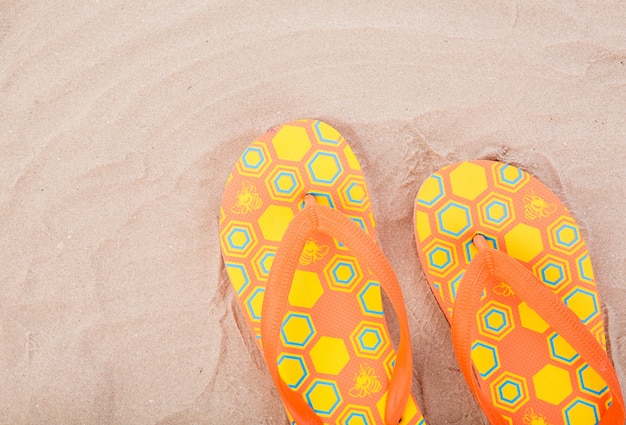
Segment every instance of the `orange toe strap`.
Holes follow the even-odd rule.
[[[396,313],[400,329],[400,335],[395,366],[388,387],[385,421],[386,425],[395,425],[400,421],[410,393],[412,378],[412,362],[407,315],[401,290],[393,269],[375,240],[361,229],[358,225],[336,210],[316,203],[313,195],[306,195],[304,209],[295,216],[290,223],[274,258],[266,287],[262,310],[261,331],[261,339],[265,361],[286,407],[298,425],[321,425],[322,421],[299,394],[291,389],[279,376],[277,362],[281,325],[286,312],[289,293],[300,255],[308,238],[315,232],[322,232],[339,240],[355,254],[378,278]]]
[[[472,370],[471,349],[472,337],[475,333],[476,317],[482,292],[486,286],[504,282],[511,286],[514,293],[537,313],[576,350],[585,361],[602,376],[612,394],[613,400],[599,423],[603,425],[624,423],[624,403],[616,374],[611,362],[606,353],[576,315],[551,291],[525,267],[515,259],[482,243],[482,237],[477,236],[474,241],[479,250],[460,282],[453,313],[451,329],[454,349],[462,371],[475,397],[481,406],[491,424],[505,424],[504,420],[495,408],[489,398],[480,390],[478,382]]]

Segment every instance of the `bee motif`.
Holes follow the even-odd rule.
[[[539,413],[536,413],[533,408],[528,408],[525,413],[523,420],[524,425],[549,425],[545,416]]]
[[[497,294],[498,295],[507,297],[513,295],[514,295],[514,293],[512,289],[509,285],[504,282],[501,282],[501,283],[497,285],[493,288],[493,292]]]
[[[361,364],[359,372],[355,373],[354,386],[349,391],[350,396],[358,398],[363,398],[379,392],[382,388],[382,384],[375,373],[374,369],[370,366]]]
[[[329,251],[329,247],[325,245],[318,245],[315,239],[309,238],[305,244],[304,248],[300,257],[299,261],[301,265],[308,265],[322,259]]]
[[[242,189],[238,193],[237,200],[233,206],[232,205],[231,211],[236,214],[245,214],[253,210],[257,210],[262,207],[263,203],[262,200],[258,194],[256,189],[253,185],[242,182]]]
[[[556,205],[547,202],[542,198],[534,193],[534,191],[531,187],[525,194],[523,199],[525,211],[525,215],[527,219],[533,220],[537,218],[546,217],[552,214],[556,211]]]

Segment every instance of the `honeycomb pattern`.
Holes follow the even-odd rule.
[[[483,235],[490,246],[517,259],[573,311],[604,349],[606,336],[590,256],[578,226],[565,206],[548,188],[531,175],[512,165],[490,161],[471,161],[446,166],[428,177],[418,191],[415,203],[415,238],[421,263],[436,299],[447,318],[451,321],[457,296],[466,269],[478,252],[471,238],[478,233]],[[477,310],[471,355],[474,372],[484,393],[491,399],[506,422],[523,424],[596,423],[602,415],[611,399],[611,393],[599,374],[588,366],[572,346],[572,342],[564,339],[505,282],[490,281],[484,289]]]
[[[245,304],[251,320],[255,322],[259,322],[260,321],[264,295],[265,291],[264,287],[259,286],[254,289],[250,294],[246,300]]]
[[[497,371],[500,366],[497,347],[488,343],[481,341],[476,341],[472,346],[471,357],[474,365],[479,374],[483,378],[487,378],[493,373]]]
[[[315,334],[315,329],[310,315],[301,313],[288,313],[283,322],[281,330],[281,336],[283,343],[287,346],[303,348],[309,343]]]
[[[248,223],[232,221],[220,234],[223,248],[231,257],[247,257],[257,244],[257,239],[253,228]]]
[[[274,199],[282,199],[289,202],[296,201],[304,186],[299,170],[295,167],[281,166],[275,168],[268,176],[265,181],[268,190]]]
[[[341,425],[369,425],[374,424],[374,418],[371,409],[359,406],[353,405],[348,404],[339,417],[338,424]]]
[[[576,288],[566,295],[563,300],[566,305],[580,318],[583,323],[588,323],[599,314],[599,310],[596,293],[580,288]]]
[[[277,155],[278,159],[293,162],[300,162],[306,154],[311,148],[311,143],[307,135],[307,132],[305,128],[299,126],[285,125],[278,130],[272,139],[271,143]]]
[[[307,164],[307,169],[310,180],[315,183],[329,186],[336,182],[342,171],[342,167],[337,154],[329,152],[319,151],[315,153],[315,154]]]
[[[351,292],[354,290],[355,286],[361,283],[363,275],[357,259],[355,257],[343,255],[336,255],[329,263],[327,267],[323,270],[331,289],[346,292]]]
[[[432,274],[442,277],[446,275],[456,267],[457,263],[456,247],[452,244],[439,240],[433,240],[429,246],[425,248],[425,252],[427,260],[427,266]]]
[[[314,233],[304,244],[289,290],[279,337],[278,372],[281,378],[309,404],[326,424],[382,424],[386,400],[385,391],[395,363],[395,354],[383,312],[380,282],[341,241],[320,233]],[[258,344],[262,343],[260,331],[265,290],[276,254],[293,217],[304,208],[304,194],[311,193],[317,203],[340,211],[375,238],[375,226],[368,189],[358,160],[339,132],[328,124],[315,120],[298,120],[272,129],[251,143],[236,162],[226,183],[219,216],[219,236],[225,267],[246,323]],[[412,425],[423,423],[423,416],[411,398],[401,423]]]
[[[468,208],[461,204],[450,202],[443,207],[437,212],[438,226],[440,232],[456,238],[462,235],[465,231],[471,227],[471,219]]]
[[[240,295],[246,288],[250,282],[250,278],[244,264],[234,263],[230,262],[225,264],[233,286],[237,295]]]
[[[257,220],[262,234],[266,241],[280,242],[290,222],[294,216],[293,210],[290,207],[277,205],[270,205]]]
[[[346,210],[365,211],[369,206],[369,198],[365,195],[367,194],[364,179],[356,176],[351,176],[344,181],[339,188],[339,197],[342,205]]]
[[[513,204],[511,199],[497,194],[492,194],[484,199],[478,206],[480,211],[479,218],[481,225],[498,231],[503,229],[515,219]]]
[[[582,391],[594,396],[599,397],[603,395],[608,391],[608,387],[604,381],[598,373],[591,367],[586,363],[577,370],[578,383]]]
[[[252,265],[254,270],[255,276],[259,281],[263,281],[267,280],[273,261],[277,248],[272,246],[265,245],[260,248],[254,256],[252,260]],[[230,278],[230,272],[229,275]]]
[[[261,176],[264,172],[271,165],[271,160],[265,145],[257,142],[253,142],[250,147],[247,148],[242,155],[236,165],[236,171],[243,176],[256,177]]]
[[[375,281],[369,281],[358,294],[359,303],[362,310],[365,315],[381,316],[383,313],[382,300],[380,292],[380,284]]]
[[[318,275],[313,272],[300,270],[296,270],[290,290],[288,300],[291,305],[295,307],[312,308],[323,294],[323,289]]]
[[[597,424],[600,419],[600,410],[598,404],[579,397],[572,402],[563,410],[565,423],[568,425],[578,425]]]
[[[518,305],[518,309],[520,320],[521,325],[525,328],[541,334],[550,328],[549,327],[548,323],[543,320],[533,309],[528,306],[526,302],[522,302]]]
[[[508,254],[513,257],[524,262],[529,262],[534,259],[537,255],[543,251],[543,244],[540,230],[536,227],[530,226],[524,223],[519,223],[505,234],[504,238]]]
[[[528,401],[529,397],[528,389],[526,379],[521,376],[506,372],[501,375],[492,383],[490,387],[493,404],[508,412],[515,412]]]
[[[330,375],[338,375],[346,365],[350,359],[350,356],[343,340],[342,339],[325,336],[322,336],[311,349],[310,354],[312,361],[316,371],[322,373]]]
[[[573,392],[569,374],[566,370],[551,364],[547,364],[538,372],[532,378],[536,397],[541,400],[557,406]]]
[[[375,322],[362,321],[358,327],[351,334],[351,341],[357,356],[372,359],[379,359],[389,345],[389,338],[384,329],[383,326]]]
[[[533,268],[534,273],[537,277],[554,291],[558,291],[558,290],[572,282],[572,278],[568,262],[558,257],[551,255],[546,255],[543,259],[538,262]]]
[[[594,276],[589,255],[587,251],[578,258],[576,262],[578,275],[582,281],[593,283],[594,279]]]
[[[458,289],[459,284],[463,276],[463,273],[461,273],[458,275],[449,282],[449,288],[450,296],[452,300],[455,300]]]
[[[473,200],[487,189],[487,182],[485,169],[479,165],[469,162],[464,162],[450,172],[449,177],[452,193],[457,196],[471,201]]]
[[[283,354],[278,359],[278,369],[281,377],[289,387],[295,390],[299,388],[305,380],[309,374],[303,356],[291,354]]]
[[[524,186],[530,179],[530,175],[515,167],[507,164],[497,163],[491,167],[494,180],[493,181],[495,186],[504,189],[509,192],[516,192]]]
[[[504,304],[495,301],[491,301],[479,310],[477,316],[478,326],[478,330],[480,334],[495,340],[501,340],[515,328],[512,311],[510,307]]]
[[[550,357],[555,360],[559,362],[569,364],[573,364],[579,357],[579,355],[569,343],[557,333],[553,333],[548,339],[548,345],[550,353]]]
[[[434,206],[444,195],[443,181],[441,177],[436,174],[429,176],[420,188],[417,198],[417,202],[425,206],[430,207]]]
[[[549,227],[549,239],[551,247],[556,250],[568,254],[575,252],[583,243],[578,227],[571,217],[562,217]]]
[[[336,381],[316,379],[304,394],[308,403],[319,416],[324,417],[328,417],[332,415],[340,404],[342,399]]]

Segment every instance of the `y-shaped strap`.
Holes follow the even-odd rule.
[[[299,394],[291,389],[279,376],[277,362],[279,343],[279,336],[283,318],[288,306],[287,300],[300,255],[308,238],[315,232],[324,233],[339,240],[353,252],[378,278],[396,313],[400,329],[400,335],[395,365],[388,387],[388,393],[385,414],[385,425],[396,425],[400,421],[410,393],[412,378],[412,358],[407,316],[404,301],[398,281],[390,264],[376,242],[355,223],[336,210],[316,203],[313,195],[305,195],[305,208],[295,216],[290,223],[274,258],[266,287],[262,309],[261,330],[261,342],[266,363],[286,407],[298,425],[322,425],[321,420]]]
[[[525,267],[515,259],[499,251],[489,248],[482,236],[476,235],[473,241],[480,251],[472,261],[460,283],[455,302],[451,326],[454,350],[465,378],[491,424],[505,425],[506,423],[491,401],[480,389],[475,375],[472,371],[471,349],[473,332],[476,325],[476,317],[482,292],[490,282],[504,282],[510,286],[515,294],[536,312],[562,337],[572,346],[589,365],[601,375],[612,394],[613,400],[611,405],[605,412],[599,425],[624,424],[624,404],[618,380],[611,362],[606,353],[576,315],[551,291]]]

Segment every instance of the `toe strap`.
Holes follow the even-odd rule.
[[[263,353],[271,375],[278,388],[284,403],[298,425],[319,425],[323,423],[300,395],[291,389],[279,376],[277,362],[281,324],[288,305],[289,292],[301,253],[308,238],[315,232],[322,232],[340,241],[346,246],[377,276],[395,311],[400,329],[400,335],[395,366],[389,383],[385,417],[386,425],[396,425],[400,420],[409,397],[412,381],[412,359],[407,315],[401,290],[395,274],[386,257],[374,239],[361,229],[358,225],[336,210],[316,203],[312,194],[305,197],[305,207],[291,221],[274,258],[266,288],[262,310],[261,335]]]
[[[506,254],[481,244],[480,237],[476,244],[480,252],[475,256],[460,282],[453,314],[451,327],[454,350],[465,378],[491,424],[507,424],[480,387],[472,368],[471,351],[472,337],[476,332],[477,323],[476,318],[483,290],[496,282],[505,282],[521,300],[525,302],[563,338],[569,343],[590,366],[597,371],[606,383],[612,394],[613,401],[599,422],[603,425],[624,423],[624,404],[617,376],[608,355],[581,321],[559,298],[518,261]]]

